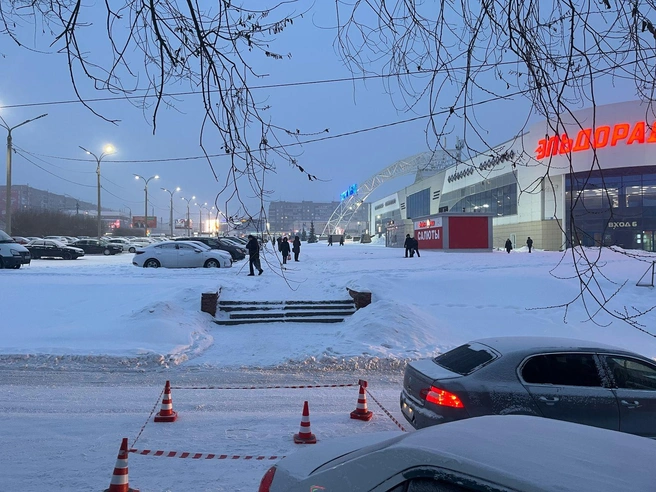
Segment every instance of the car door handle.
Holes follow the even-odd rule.
[[[631,409],[636,408],[640,408],[641,406],[639,402],[634,400],[633,402],[629,402],[625,400],[621,400],[620,402],[622,405],[627,407]]]
[[[558,402],[559,400],[559,398],[558,397],[554,397],[550,398],[545,396],[541,396],[540,395],[539,400],[547,404],[548,405],[552,405]]]

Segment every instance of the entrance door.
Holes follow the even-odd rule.
[[[643,250],[652,252],[656,251],[654,241],[654,231],[643,231],[642,236],[642,248]]]

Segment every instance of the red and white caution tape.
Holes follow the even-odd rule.
[[[353,384],[341,384],[319,385],[303,385],[285,386],[281,385],[277,386],[261,386],[229,387],[213,386],[193,387],[171,386],[171,389],[182,390],[203,390],[207,389],[230,390],[247,390],[270,389],[294,389],[317,388],[324,388],[347,387],[359,386],[358,382]]]
[[[365,389],[365,390],[376,404],[377,404],[390,419],[404,432],[408,432],[406,430],[396,419],[388,410],[384,408],[380,402],[374,397],[368,389]]]
[[[129,452],[141,455],[150,455],[160,457],[182,458],[210,460],[214,459],[221,460],[272,460],[278,460],[283,458],[286,456],[269,456],[233,455],[204,453],[196,453],[172,451],[154,450],[147,450],[129,449]]]

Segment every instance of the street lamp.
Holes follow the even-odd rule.
[[[189,226],[190,222],[190,212],[189,210],[190,202],[196,198],[197,197],[193,196],[189,199],[182,197],[182,200],[185,200],[187,203],[187,219],[186,224],[187,232],[187,236],[190,236],[190,230]]]
[[[202,209],[207,209],[206,204],[207,206],[207,202],[203,203],[204,204],[195,203],[195,205],[199,207],[199,234],[202,234]],[[208,216],[209,214],[209,209],[208,211]]]
[[[169,190],[165,188],[160,188],[164,191],[168,192],[170,195],[170,236],[173,237],[173,197],[174,193],[180,191],[180,187],[176,187],[176,189],[174,190]]]
[[[159,179],[159,176],[157,175],[152,176],[147,179],[140,175],[134,174],[136,180],[140,179],[144,180],[145,184],[144,190],[145,192],[145,200],[144,231],[144,236],[147,236],[147,219],[148,193],[148,189],[147,187],[149,182],[153,179]]]
[[[101,224],[101,176],[100,165],[103,158],[108,155],[114,152],[115,148],[111,145],[106,145],[104,148],[102,153],[98,156],[92,152],[81,146],[78,147],[88,154],[93,156],[97,163],[97,167],[96,171],[97,175],[97,203],[98,201],[97,210],[97,225],[98,239],[100,239],[102,231]]]
[[[5,231],[10,237],[12,233],[11,228],[11,183],[12,149],[12,131],[17,128],[31,122],[46,116],[48,114],[42,114],[37,117],[27,120],[13,127],[9,127],[9,126],[1,115],[0,118],[2,122],[0,126],[4,127],[8,132],[7,139],[7,157],[6,190],[5,217]]]

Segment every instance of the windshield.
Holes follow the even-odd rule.
[[[6,243],[7,242],[15,242],[9,235],[4,232],[5,231],[0,230],[0,242]]]

